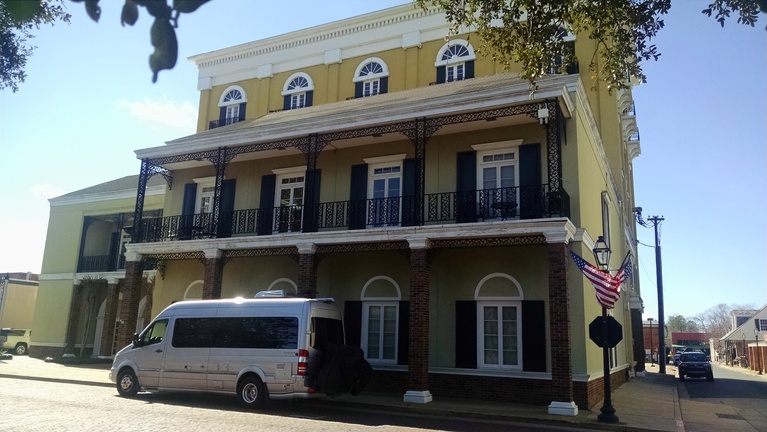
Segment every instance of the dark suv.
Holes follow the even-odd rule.
[[[684,381],[686,377],[697,377],[701,378],[705,377],[709,381],[713,381],[714,379],[711,365],[707,358],[706,354],[699,352],[684,352],[679,356],[678,371],[680,381]]]

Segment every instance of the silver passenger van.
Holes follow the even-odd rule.
[[[173,391],[206,392],[236,395],[240,404],[246,407],[257,407],[263,405],[266,399],[286,399],[320,397],[327,395],[317,386],[326,347],[343,345],[344,339],[341,311],[332,299],[272,298],[187,301],[174,303],[161,312],[140,334],[134,335],[133,343],[116,353],[109,375],[119,394],[128,397],[134,396],[138,391]]]

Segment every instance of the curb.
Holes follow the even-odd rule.
[[[58,378],[36,377],[16,375],[4,374],[0,374],[0,378],[4,378],[26,380],[48,382],[68,384],[83,385],[95,386],[100,387],[114,387],[114,384],[80,380],[62,378]]]

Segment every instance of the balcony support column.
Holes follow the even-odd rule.
[[[552,401],[548,408],[549,414],[576,416],[578,412],[578,408],[574,401],[574,396],[572,366],[572,346],[570,325],[569,294],[569,289],[567,281],[567,267],[568,251],[566,243],[562,242],[548,243],[549,291],[549,318],[551,361],[551,397]]]
[[[216,170],[213,200],[211,226],[207,227],[208,231],[212,237],[217,237],[219,232],[221,205],[222,190],[225,174],[225,170],[228,164],[237,155],[228,154],[227,147],[219,147],[214,155],[209,158],[209,160],[214,166]]]
[[[405,402],[418,403],[427,403],[432,401],[432,396],[429,390],[429,304],[429,290],[430,280],[429,276],[428,241],[424,239],[409,240],[410,248],[410,260],[409,343],[409,357],[408,361],[409,387],[403,398]]]
[[[74,357],[75,355],[74,351],[79,323],[81,305],[82,291],[82,280],[75,278],[72,289],[72,295],[70,303],[65,340],[65,345],[63,357]]]
[[[564,122],[561,120],[563,117],[558,104],[556,100],[546,101],[546,105],[549,114],[548,121],[544,126],[546,131],[547,146],[548,180],[550,193],[560,193],[562,189],[561,184],[562,175],[561,138],[564,133]]]
[[[318,232],[318,216],[319,192],[320,172],[317,168],[317,164],[319,156],[322,151],[330,142],[329,138],[322,137],[317,134],[310,134],[307,141],[296,146],[305,156],[307,163],[304,192],[303,205],[304,209],[302,219],[302,232]]]
[[[119,292],[118,280],[110,277],[107,281],[107,292],[102,332],[101,336],[99,353],[97,353],[98,357],[110,357],[112,354],[112,350],[115,339],[115,327],[117,319]]]
[[[119,349],[132,343],[133,334],[136,332],[138,313],[143,276],[143,266],[142,255],[134,252],[126,252],[126,256],[125,277],[122,289],[122,299],[120,303],[119,314],[122,324],[119,328],[116,340]]]
[[[317,298],[317,258],[316,254],[317,246],[313,243],[309,244],[297,244],[299,254],[298,257],[299,272],[298,277],[298,296],[306,298]]]
[[[223,268],[225,263],[225,259],[223,256],[223,252],[219,249],[210,249],[204,251],[205,255],[205,269],[202,296],[203,300],[216,299],[222,299],[222,284]]]
[[[162,175],[165,179],[170,190],[172,183],[172,174],[167,170],[159,166],[154,164],[152,160],[146,159],[142,159],[141,167],[137,187],[137,193],[133,218],[133,226],[130,232],[131,236],[131,242],[137,243],[142,241],[142,226],[143,211],[147,182],[153,175],[158,174]]]

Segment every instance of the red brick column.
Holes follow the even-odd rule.
[[[119,310],[119,316],[122,320],[122,324],[119,328],[118,334],[116,339],[118,350],[132,343],[133,335],[136,329],[138,309],[141,293],[141,289],[143,276],[143,264],[140,254],[132,253],[126,253],[125,278],[122,290],[122,299]]]
[[[79,324],[81,305],[82,289],[81,280],[75,280],[72,289],[72,295],[69,310],[69,315],[67,323],[67,329],[65,339],[64,357],[69,357],[74,356],[77,329]]]
[[[119,290],[116,279],[108,279],[107,294],[105,306],[105,311],[100,346],[100,352],[97,354],[101,357],[107,357],[112,355],[112,351],[115,335],[115,323],[117,318],[119,294]]]
[[[316,248],[316,244],[300,244],[298,247],[299,254],[298,261],[299,268],[298,281],[298,296],[306,298],[317,298],[317,271]]]
[[[428,246],[425,241],[417,242],[410,241],[410,263],[409,342],[409,362],[408,366],[409,378],[409,388],[404,397],[405,402],[426,403],[433,399],[429,389],[429,290]]]
[[[577,407],[575,406],[572,376],[571,333],[571,326],[569,308],[569,290],[567,280],[567,268],[568,250],[565,243],[548,243],[549,284],[549,319],[551,358],[551,374],[552,378],[551,395],[552,403],[549,407],[549,412],[574,410],[577,415]],[[563,415],[563,412],[556,412]]]
[[[224,262],[223,255],[221,250],[217,249],[213,251],[205,251],[205,268],[202,295],[202,299],[221,299],[222,291],[222,281]]]

